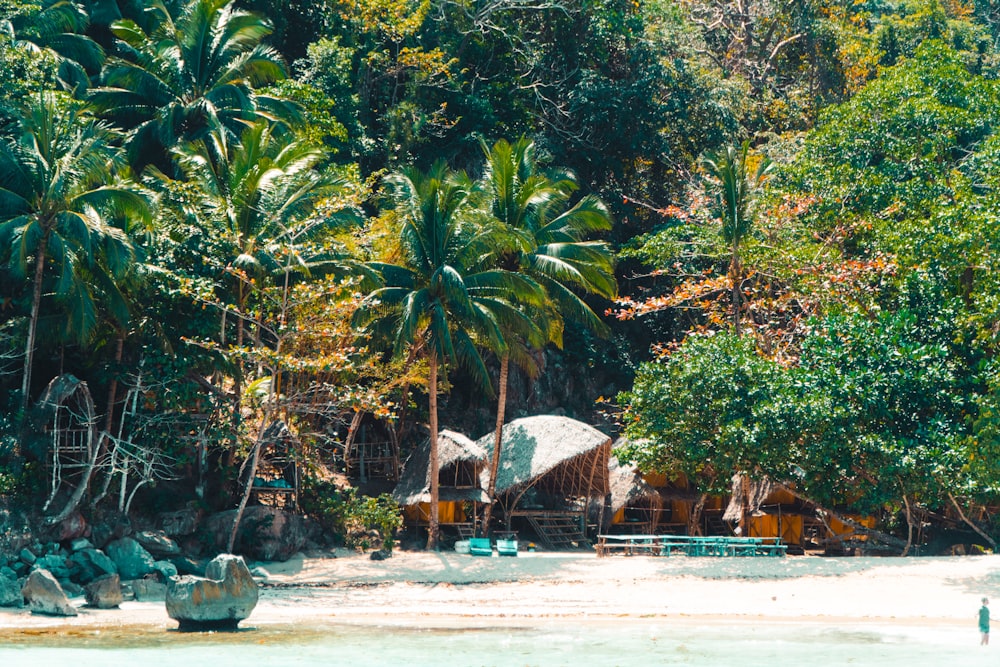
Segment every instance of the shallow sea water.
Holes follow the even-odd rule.
[[[391,626],[341,626],[334,628],[272,626],[231,633],[182,634],[175,631],[101,629],[8,631],[0,635],[0,666],[42,667],[48,665],[154,667],[320,666],[471,667],[688,665],[749,667],[798,664],[897,667],[1000,664],[1000,645],[980,648],[975,628],[864,624],[832,626],[815,623],[704,623],[623,619],[619,621],[542,622],[494,627],[457,627],[426,629]]]

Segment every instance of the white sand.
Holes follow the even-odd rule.
[[[264,596],[274,606],[309,607],[337,619],[438,618],[562,617],[737,616],[779,619],[870,619],[948,623],[970,623],[984,595],[1000,597],[1000,557],[886,559],[797,557],[779,558],[672,558],[615,556],[599,559],[590,555],[536,553],[512,558],[479,558],[454,554],[405,553],[383,563],[355,558],[294,560],[271,568],[273,584],[324,583],[330,587],[295,592],[295,601],[283,595]]]
[[[404,624],[409,625],[494,624],[529,619],[669,618],[679,622],[725,617],[735,621],[851,623],[868,621],[896,624],[974,626],[981,596],[995,597],[1000,611],[1000,556],[941,558],[710,558],[615,556],[599,559],[587,553],[523,553],[517,558],[481,558],[453,553],[398,552],[388,561],[371,561],[365,556],[340,551],[336,557],[295,557],[287,562],[263,565],[272,575],[248,624]],[[0,630],[26,632],[69,631],[120,626],[173,627],[161,603],[126,602],[120,610],[85,610],[76,619],[49,618],[16,611],[0,612]]]

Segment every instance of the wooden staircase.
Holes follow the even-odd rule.
[[[574,512],[545,512],[523,511],[514,513],[514,515],[525,517],[542,543],[547,547],[553,549],[583,546],[587,544],[587,537],[581,529],[581,514]]]

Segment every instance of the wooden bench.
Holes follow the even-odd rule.
[[[636,554],[661,555],[671,556],[675,553],[698,557],[727,557],[784,556],[787,550],[787,545],[781,544],[780,538],[708,536],[664,535],[599,535],[594,547],[598,556],[603,557],[615,553],[621,553],[627,556]]]
[[[626,555],[631,555],[639,553],[647,553],[653,555],[659,555],[661,545],[663,540],[661,536],[649,535],[599,535],[595,548],[598,556],[603,557],[619,550]]]

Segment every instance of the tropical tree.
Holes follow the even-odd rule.
[[[740,323],[742,268],[740,252],[742,242],[752,231],[754,221],[752,207],[754,196],[773,169],[773,163],[765,157],[749,159],[749,142],[744,142],[741,148],[729,146],[705,158],[703,164],[707,172],[717,181],[719,206],[722,223],[722,237],[731,249],[731,258],[728,271],[732,287],[733,317],[734,332],[740,336]]]
[[[623,405],[628,445],[619,453],[623,460],[637,461],[641,469],[685,476],[699,494],[689,518],[688,533],[696,533],[707,494],[728,495],[733,474],[739,473],[744,479],[755,478],[786,479],[797,456],[799,417],[796,408],[808,413],[812,394],[803,394],[800,400],[788,400],[796,394],[785,369],[760,355],[751,338],[723,332],[713,335],[691,335],[666,358],[641,365],[632,391],[618,395],[619,404]]]
[[[198,183],[201,195],[199,216],[213,235],[210,261],[234,276],[231,286],[236,318],[236,346],[243,346],[248,301],[255,286],[275,276],[328,271],[339,256],[309,243],[335,226],[356,219],[353,209],[324,207],[326,203],[340,195],[347,183],[342,179],[315,169],[326,158],[323,149],[279,131],[271,124],[261,121],[245,127],[237,142],[227,143],[223,132],[214,132],[204,141],[188,144],[173,153],[188,181]]]
[[[90,76],[97,76],[104,61],[104,51],[95,41],[85,34],[89,24],[87,12],[77,3],[66,0],[45,0],[39,5],[18,2],[16,10],[0,20],[0,29],[16,39],[16,43],[37,57],[44,51],[54,54],[58,63],[57,79],[60,86],[67,91],[83,91],[90,85]]]
[[[30,278],[31,293],[22,382],[22,409],[28,405],[37,329],[44,293],[53,294],[60,303],[69,307],[69,324],[77,337],[85,339],[97,321],[94,294],[99,290],[112,300],[112,308],[121,321],[128,314],[115,282],[129,267],[137,253],[122,229],[111,224],[119,217],[145,222],[150,219],[149,205],[134,185],[120,178],[118,168],[125,167],[115,147],[115,133],[74,104],[63,104],[55,94],[44,94],[22,114],[15,139],[0,142],[0,248],[12,274]]]
[[[543,299],[537,283],[517,273],[494,267],[491,258],[497,235],[473,222],[464,209],[473,186],[463,174],[452,173],[444,162],[438,162],[426,173],[412,167],[388,178],[397,212],[403,217],[398,260],[394,263],[373,263],[383,276],[385,285],[370,293],[362,316],[370,325],[383,328],[392,337],[395,353],[416,352],[426,356],[429,367],[428,379],[431,481],[431,511],[428,549],[437,548],[439,528],[438,461],[438,375],[443,364],[456,363],[466,366],[475,380],[491,393],[486,369],[477,344],[503,354],[507,347],[503,334],[504,330],[531,329],[526,316],[517,306],[518,301],[538,305]]]
[[[198,184],[190,205],[197,227],[205,232],[196,251],[201,260],[189,277],[193,278],[191,295],[222,312],[218,343],[209,346],[222,351],[232,378],[233,425],[237,439],[242,432],[244,389],[246,385],[244,358],[265,339],[273,344],[273,336],[264,335],[272,325],[268,320],[266,290],[280,283],[285,294],[294,283],[340,270],[345,273],[344,261],[329,239],[336,227],[356,219],[353,209],[339,205],[345,181],[315,168],[325,157],[324,151],[262,121],[246,127],[238,142],[226,143],[221,132],[212,132],[206,140],[186,145],[173,152],[187,184]],[[185,188],[160,173],[160,182],[169,189]],[[247,331],[254,337],[248,342]]]
[[[103,86],[94,90],[90,99],[119,126],[132,132],[128,144],[129,160],[137,174],[150,162],[169,172],[168,152],[180,143],[203,139],[213,132],[224,144],[236,139],[245,121],[293,116],[291,104],[258,92],[254,88],[282,79],[286,73],[280,54],[261,42],[272,30],[264,17],[235,8],[233,0],[191,0],[175,17],[161,0],[154,1],[149,9],[159,17],[148,33],[132,20],[124,19],[111,23],[111,30],[117,39],[118,55],[108,61],[104,71]]]
[[[608,328],[577,293],[596,294],[609,299],[618,295],[612,253],[605,242],[586,240],[595,233],[610,230],[612,223],[608,210],[596,196],[584,196],[574,203],[571,198],[579,186],[569,172],[544,173],[537,162],[534,143],[524,137],[512,144],[502,139],[490,147],[483,143],[486,167],[481,186],[487,195],[487,211],[509,238],[498,257],[499,267],[528,276],[544,289],[547,304],[531,313],[531,319],[544,325],[545,339],[540,343],[551,342],[561,347],[565,318],[579,323],[603,335]],[[506,349],[500,355],[499,399],[487,494],[490,500],[484,513],[483,528],[488,530],[499,462],[511,354],[517,354],[516,362],[523,368],[532,369],[535,363],[528,350],[541,346],[534,340],[508,332]]]

